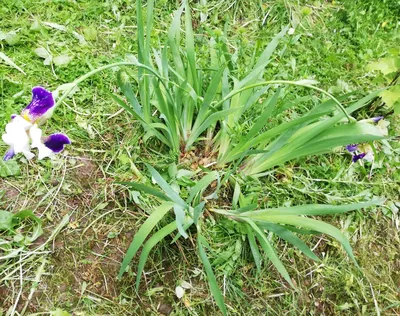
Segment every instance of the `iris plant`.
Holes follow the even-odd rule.
[[[51,116],[55,106],[55,101],[52,93],[41,87],[34,87],[32,90],[32,100],[28,106],[22,111],[21,115],[12,114],[10,122],[6,126],[6,133],[2,135],[3,141],[10,146],[4,157],[4,161],[13,158],[17,153],[22,153],[28,160],[32,159],[35,155],[31,150],[33,147],[38,149],[38,160],[52,156],[62,151],[66,145],[71,143],[69,138],[65,135],[61,133],[56,133],[43,138],[42,131],[39,127]]]
[[[149,252],[162,240],[177,230],[182,237],[189,238],[188,230],[191,225],[196,225],[197,250],[205,269],[211,291],[222,314],[227,314],[222,293],[219,289],[212,265],[207,256],[208,244],[202,233],[206,228],[202,215],[206,209],[234,221],[243,228],[243,238],[247,238],[259,274],[262,260],[261,249],[287,282],[294,287],[292,280],[270,241],[269,233],[273,233],[292,244],[314,260],[319,259],[306,244],[292,232],[311,233],[318,232],[330,235],[342,244],[350,257],[354,259],[350,244],[340,230],[327,223],[306,216],[338,214],[382,203],[376,202],[342,205],[307,205],[262,209],[258,209],[256,204],[247,204],[245,193],[241,188],[247,176],[262,177],[269,170],[296,158],[326,153],[337,147],[352,144],[346,147],[353,155],[353,161],[368,158],[366,145],[356,145],[385,138],[387,124],[380,117],[356,122],[350,115],[369,103],[381,91],[376,91],[345,108],[339,99],[314,85],[315,81],[305,80],[293,81],[264,79],[265,71],[280,41],[288,32],[287,26],[271,40],[258,59],[248,67],[248,72],[243,78],[236,78],[235,59],[227,40],[222,35],[210,41],[210,67],[198,63],[189,0],[184,0],[175,14],[164,45],[158,49],[152,49],[151,44],[154,0],[147,0],[147,18],[143,17],[141,0],[136,0],[138,57],[127,55],[129,60],[102,66],[55,90],[64,92],[57,101],[58,105],[83,81],[101,71],[116,67],[133,66],[138,68],[136,80],[130,80],[129,73],[122,69],[118,74],[117,82],[125,98],[113,96],[115,101],[141,123],[145,134],[143,140],[153,137],[172,150],[175,156],[204,148],[204,156],[216,160],[215,170],[208,172],[192,186],[185,184],[187,195],[182,195],[150,165],[146,165],[159,190],[138,182],[120,182],[134,190],[153,195],[160,200],[160,205],[151,211],[149,216],[134,236],[121,265],[119,277],[123,276],[131,261],[141,248],[136,283],[137,291]],[[14,114],[2,139],[11,147],[4,158],[8,159],[21,152],[30,160],[34,155],[30,149],[39,148],[39,160],[61,151],[71,141],[64,134],[54,134],[43,140],[39,126],[50,116],[55,107],[54,94],[36,86],[32,91],[33,99],[20,116]],[[280,105],[281,87],[270,93],[278,85],[289,85],[311,89],[329,97],[298,118],[287,120],[284,113],[298,101]],[[232,179],[235,185],[230,212],[225,206],[217,209],[206,206],[207,200],[216,198],[221,186]],[[237,135],[236,131],[247,130],[242,127],[243,116],[252,110],[259,113],[246,134]],[[151,233],[168,212],[174,212],[175,219],[149,237]],[[185,48],[181,47],[181,29],[185,29]],[[218,183],[214,193],[208,196],[208,188],[214,183]],[[221,178],[219,170],[224,170],[225,175]],[[178,297],[183,294],[180,288]]]

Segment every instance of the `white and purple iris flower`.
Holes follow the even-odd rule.
[[[359,152],[360,149],[358,144],[350,144],[346,146],[347,151],[351,153],[352,155],[352,160],[354,163],[361,159],[363,159],[366,155],[368,153],[364,152]]]
[[[366,144],[359,145],[355,144],[351,144],[346,146],[347,151],[351,153],[352,155],[352,159],[353,163],[354,163],[362,159],[367,161],[369,162],[373,162],[374,160],[374,153],[372,148],[370,145]]]
[[[6,132],[2,136],[3,141],[10,146],[4,157],[4,161],[12,158],[17,154],[21,153],[29,160],[33,158],[35,154],[31,152],[31,148],[37,148],[38,152],[38,160],[48,157],[50,157],[62,151],[65,145],[72,143],[66,135],[59,133],[53,134],[47,137],[42,137],[42,130],[38,127],[42,124],[50,117],[54,109],[55,103],[53,94],[42,87],[34,87],[32,90],[32,100],[28,106],[22,111],[21,115],[12,115],[11,120],[6,126]]]
[[[373,162],[374,160],[374,152],[371,146],[367,144],[350,144],[346,146],[347,151],[351,153],[352,155],[352,160],[354,163],[362,159],[369,162]],[[382,132],[383,135],[388,135],[388,132],[387,127],[390,123],[384,120],[383,121],[384,116],[377,116],[379,117],[374,117],[369,119],[363,120],[361,122],[376,123],[378,127],[379,128],[380,128]]]

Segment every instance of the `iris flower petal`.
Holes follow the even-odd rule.
[[[57,153],[61,152],[64,148],[64,146],[71,143],[70,139],[64,134],[60,133],[50,135],[44,142],[44,145],[55,153]]]
[[[32,141],[31,148],[38,148],[38,159],[40,160],[44,158],[53,156],[63,150],[65,145],[72,143],[67,136],[63,134],[59,133],[53,134],[46,138],[42,142],[42,131],[36,124],[31,127],[29,131],[29,135]]]
[[[370,151],[371,152],[367,152],[365,156],[363,158],[364,160],[370,162],[371,164],[374,160],[374,153]]]
[[[51,150],[44,145],[42,141],[42,131],[36,124],[31,127],[29,131],[29,135],[32,141],[31,147],[33,148],[37,148],[38,150],[38,159],[40,160],[47,157],[53,156],[54,154]]]
[[[15,156],[15,153],[13,149],[11,147],[6,153],[3,159],[5,161],[9,160]]]
[[[43,123],[50,115],[55,104],[55,101],[52,93],[41,87],[34,87],[32,90],[32,100],[28,106],[22,111],[22,117],[31,122],[34,123],[38,122]]]
[[[357,144],[350,144],[346,146],[346,148],[349,152],[353,152],[357,150],[358,146]]]
[[[385,117],[383,116],[377,116],[379,117],[374,117],[370,119],[375,123],[377,123]]]
[[[388,127],[390,124],[391,123],[387,121],[382,119],[383,120],[380,120],[377,124],[377,126],[385,137],[386,136],[388,135]]]
[[[32,142],[31,147],[34,148],[38,148],[42,142],[42,130],[37,126],[39,125],[35,124],[30,128],[29,132],[29,136]]]
[[[11,159],[14,155],[19,153],[23,153],[28,160],[33,159],[34,155],[30,150],[30,140],[27,132],[32,125],[27,121],[20,116],[15,116],[13,120],[6,125],[6,133],[2,135],[2,138],[5,143],[11,147],[3,159]]]
[[[359,154],[354,154],[352,160],[354,163],[363,158],[366,156],[366,153],[361,153]]]

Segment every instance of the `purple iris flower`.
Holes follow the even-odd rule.
[[[366,153],[361,153],[359,154],[354,154],[352,160],[354,163],[363,158],[366,156]]]
[[[357,144],[350,144],[346,146],[346,149],[350,152],[355,152],[357,150],[358,146]]]
[[[352,153],[352,160],[354,163],[361,159],[363,159],[371,163],[374,159],[374,154],[372,149],[368,150],[366,146],[360,146],[361,149],[358,148],[358,144],[350,144],[346,146],[346,148],[348,152]],[[363,120],[360,122],[376,123],[380,122],[384,117],[385,116],[377,116],[379,117],[368,118],[370,119]],[[387,131],[386,126],[390,123],[388,123],[382,127],[380,128],[385,131],[386,135],[387,135]],[[361,150],[364,151],[358,154],[357,151],[361,151]],[[383,121],[379,124],[385,123],[385,121]]]
[[[52,156],[62,151],[65,145],[72,143],[66,135],[59,133],[53,134],[48,137],[42,137],[42,131],[38,126],[48,119],[54,109],[55,103],[54,98],[52,93],[41,87],[34,87],[32,90],[32,100],[28,106],[22,111],[21,115],[12,114],[11,120],[6,126],[6,131],[2,136],[3,141],[10,146],[4,157],[4,161],[10,159],[19,153],[23,153],[28,161],[36,155],[30,151],[33,147],[38,149],[38,160]]]

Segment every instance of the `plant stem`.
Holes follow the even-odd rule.
[[[56,107],[61,104],[64,100],[72,91],[78,85],[85,80],[98,73],[108,69],[117,67],[122,66],[135,66],[141,68],[143,68],[147,70],[156,76],[166,88],[166,91],[168,91],[167,87],[165,85],[163,78],[158,74],[151,68],[150,67],[145,65],[138,62],[116,62],[118,63],[114,63],[97,68],[83,75],[72,82],[70,87],[66,90],[64,92],[61,96],[57,101],[55,105],[55,107]]]

